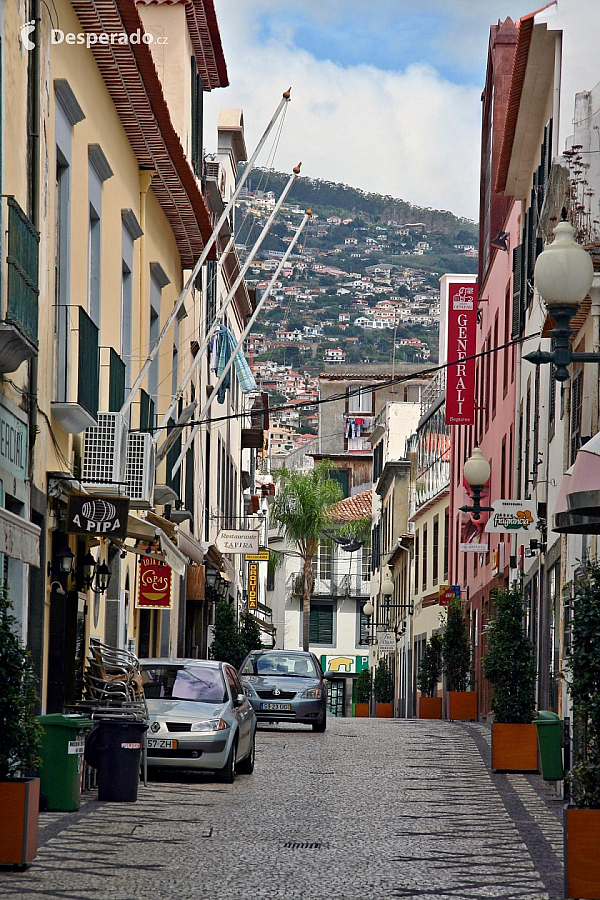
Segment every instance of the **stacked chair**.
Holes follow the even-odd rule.
[[[147,723],[149,717],[143,687],[141,671],[137,657],[128,651],[106,645],[97,638],[91,637],[87,663],[84,673],[84,698],[80,708],[85,707],[93,720],[121,720]],[[142,759],[144,784],[147,784],[147,765],[146,742],[144,737]]]

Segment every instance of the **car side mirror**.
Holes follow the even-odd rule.
[[[324,672],[323,679],[327,681],[332,681],[334,678],[334,673],[330,671]]]
[[[237,708],[241,707],[247,698],[246,698],[245,694],[241,693],[243,694],[239,694],[234,698],[233,703],[233,707]]]

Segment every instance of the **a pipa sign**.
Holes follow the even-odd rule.
[[[91,535],[102,537],[126,537],[127,533],[128,515],[130,502],[128,498],[106,498],[81,495],[70,495],[68,499],[67,522],[66,529],[68,533]]]

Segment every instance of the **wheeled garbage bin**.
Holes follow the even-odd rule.
[[[560,717],[554,712],[547,710],[540,710],[534,723],[537,727],[538,742],[540,753],[542,778],[549,781],[562,780],[565,776],[563,764],[562,745],[562,723]]]
[[[99,720],[87,737],[85,751],[86,761],[98,770],[98,800],[112,802],[133,802],[137,800],[143,738],[148,726],[143,721],[107,720]]]
[[[55,811],[77,811],[80,806],[80,784],[85,732],[93,727],[93,721],[77,714],[65,714],[55,713],[36,717],[43,727],[40,775],[40,791],[45,796],[48,810]]]

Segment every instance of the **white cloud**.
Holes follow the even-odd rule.
[[[232,87],[205,95],[206,113],[205,145],[209,150],[215,147],[218,109],[224,106],[244,108],[247,146],[251,153],[285,89],[292,85],[292,96],[275,161],[275,168],[288,172],[301,159],[304,174],[392,195],[418,205],[444,209],[476,219],[478,210],[481,86],[462,86],[445,79],[429,65],[411,65],[404,71],[383,71],[371,65],[345,67],[317,58],[294,45],[292,32],[279,35],[279,40],[258,40],[251,4],[218,5],[217,9]]]

